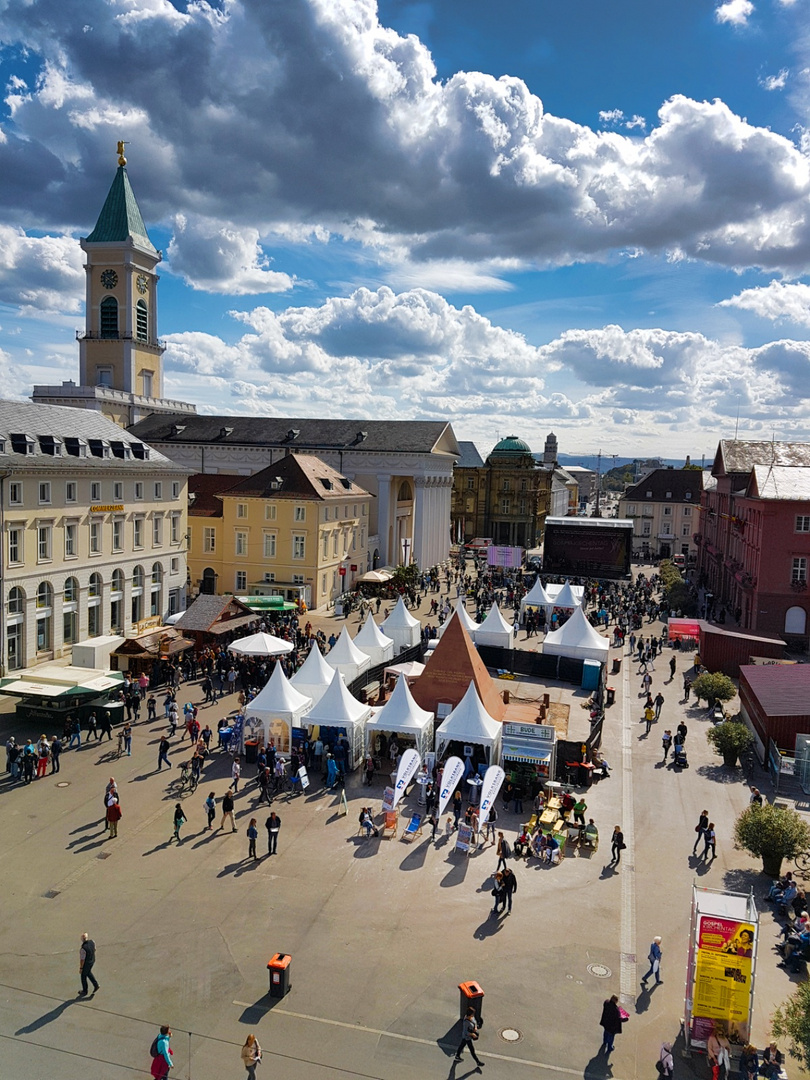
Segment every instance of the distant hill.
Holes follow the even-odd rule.
[[[558,457],[560,465],[580,465],[595,472],[597,468],[597,455],[577,455],[560,453]],[[603,473],[632,464],[635,460],[639,460],[640,456],[634,458],[617,456],[616,458],[602,454],[601,467]],[[664,465],[671,465],[677,468],[682,468],[685,462],[685,456],[671,459],[661,458]],[[701,455],[691,454],[691,464],[701,464]],[[704,467],[711,467],[713,456],[706,455],[704,462]],[[537,458],[542,459],[542,454],[536,454]]]

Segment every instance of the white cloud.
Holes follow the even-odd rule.
[[[721,301],[718,306],[723,307],[734,307],[752,312],[760,317],[774,321],[787,320],[797,325],[810,326],[810,285],[797,283],[784,283],[772,280],[767,286],[745,290],[731,298]]]
[[[727,0],[727,2],[721,4],[716,8],[715,13],[716,20],[721,23],[729,23],[733,25],[746,25],[749,17],[754,12],[754,6],[751,0]]]
[[[68,237],[29,237],[20,229],[0,224],[0,302],[16,308],[20,313],[41,318],[79,313],[82,309],[85,287],[85,273],[83,269],[83,255],[76,241]]]
[[[759,83],[765,90],[770,91],[780,90],[784,88],[788,78],[789,72],[787,68],[783,68],[777,74],[760,78]]]
[[[612,125],[621,123],[624,119],[624,112],[620,109],[612,109],[610,110],[601,110],[599,113],[599,118],[601,123],[607,125]]]
[[[174,224],[174,232],[168,251],[171,271],[182,276],[191,287],[197,290],[237,295],[284,292],[293,288],[293,279],[285,273],[268,269],[269,259],[260,244],[258,230],[245,226],[224,225],[210,220],[177,215]]]
[[[528,266],[563,265],[634,249],[794,274],[810,267],[810,170],[807,156],[788,139],[736,116],[722,101],[698,102],[678,95],[663,104],[649,133],[644,118],[607,110],[620,130],[599,131],[550,114],[520,79],[463,71],[441,81],[425,45],[380,24],[374,0],[232,0],[219,11],[201,2],[179,11],[164,0],[84,0],[85,33],[62,0],[30,0],[0,13],[0,38],[45,57],[46,69],[34,89],[13,89],[13,124],[0,148],[0,216],[10,224],[85,230],[109,183],[112,147],[126,126],[131,177],[148,222],[170,223],[177,215],[205,225],[201,239],[222,250],[222,263],[197,276],[182,251],[192,236],[176,236],[173,263],[199,288],[252,292],[289,286],[264,261],[268,238],[287,232],[310,244],[340,238],[403,275],[426,263],[437,271],[426,283],[440,283],[442,267],[481,266],[485,275],[504,260]]]

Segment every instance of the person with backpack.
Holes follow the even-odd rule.
[[[152,1059],[152,1064],[150,1072],[154,1080],[165,1080],[173,1066],[172,1056],[173,1052],[170,1046],[172,1031],[168,1025],[163,1025],[151,1045],[150,1052]]]
[[[512,855],[511,847],[509,843],[505,838],[503,832],[498,832],[498,838],[497,851],[498,861],[496,869],[497,871],[501,870],[502,863],[504,871],[507,865],[507,861]]]
[[[502,871],[502,884],[504,889],[506,900],[507,914],[511,914],[512,906],[512,899],[513,895],[517,890],[517,878],[511,868],[507,867]]]
[[[180,830],[182,826],[186,821],[181,804],[177,802],[173,816],[173,834],[170,838],[170,843],[173,838],[179,845],[180,838]]]
[[[474,1043],[479,1038],[478,1031],[478,1022],[476,1018],[474,1007],[469,1007],[462,1022],[462,1037],[456,1052],[454,1060],[457,1063],[462,1061],[462,1054],[465,1047],[468,1048],[479,1070],[483,1064],[476,1054]]]
[[[674,1066],[671,1043],[663,1042],[661,1048],[659,1058],[656,1064],[659,1075],[663,1078],[671,1078],[673,1074]]]
[[[212,830],[213,821],[216,815],[216,809],[215,794],[212,790],[204,801],[204,805],[207,815],[208,823],[206,832]]]

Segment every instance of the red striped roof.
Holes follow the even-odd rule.
[[[752,694],[765,714],[770,717],[810,715],[810,665],[802,664],[793,665],[746,665],[740,667],[740,677],[748,686]]]

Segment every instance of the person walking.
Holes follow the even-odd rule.
[[[625,845],[623,837],[623,833],[619,825],[615,824],[611,840],[611,847],[612,857],[611,862],[616,864],[620,863],[621,853],[625,848]]]
[[[268,835],[268,857],[277,853],[277,842],[281,824],[281,819],[273,810],[265,823]]]
[[[70,732],[70,736],[67,749],[71,749],[75,744],[77,749],[81,748],[81,726],[78,719],[68,716],[66,720],[66,729]]]
[[[258,831],[256,827],[256,818],[251,818],[247,830],[247,835],[249,843],[248,858],[253,858],[256,862],[258,859],[256,848],[256,843],[258,836]]]
[[[122,729],[123,743],[126,756],[131,756],[132,736],[132,726],[130,722],[126,721]]]
[[[469,1049],[470,1053],[479,1069],[485,1065],[478,1057],[475,1048],[475,1042],[479,1037],[478,1031],[479,1027],[474,1008],[468,1008],[462,1023],[462,1035],[461,1040],[455,1054],[454,1060],[457,1064],[462,1061],[462,1055],[465,1047]]]
[[[490,839],[495,843],[496,835],[495,824],[497,820],[497,811],[493,804],[490,808],[484,823],[483,836],[481,846]]]
[[[512,906],[512,898],[514,893],[516,893],[518,885],[516,876],[510,867],[506,867],[502,873],[502,883],[506,900],[507,914],[511,914]]]
[[[709,822],[704,834],[705,847],[702,856],[705,860],[710,850],[712,859],[716,858],[716,836],[714,822]]]
[[[616,1034],[621,1034],[624,1018],[620,1009],[617,995],[613,995],[608,999],[604,1001],[600,1023],[604,1031],[602,1045],[608,1054],[613,1053]]]
[[[161,770],[163,761],[171,769],[171,764],[168,755],[170,744],[168,739],[165,735],[161,737],[159,745],[159,753],[157,771]]]
[[[79,959],[79,972],[81,980],[81,989],[78,994],[80,998],[88,995],[88,981],[93,985],[93,993],[97,992],[100,986],[92,972],[96,959],[96,947],[94,941],[84,932],[81,936],[81,943]]]
[[[180,830],[182,826],[186,822],[181,803],[176,803],[173,818],[173,836],[169,839],[175,839],[179,844],[180,836]]]
[[[700,842],[705,836],[705,833],[709,825],[708,811],[704,809],[700,812],[699,820],[695,828],[696,838],[693,848],[693,855],[697,854],[697,849]]]
[[[219,829],[223,829],[226,821],[229,818],[232,828],[232,832],[236,832],[234,813],[234,805],[233,794],[230,789],[223,798],[222,805],[223,814]]]
[[[172,1032],[168,1025],[163,1025],[152,1044],[151,1051],[152,1058],[151,1075],[155,1080],[166,1080],[173,1065],[170,1043]]]
[[[672,746],[673,739],[671,729],[665,729],[662,739],[663,757],[663,762],[667,761],[669,752]]]
[[[646,988],[646,983],[651,975],[655,975],[655,981],[657,986],[661,983],[660,972],[660,967],[662,955],[660,944],[662,940],[660,936],[656,936],[651,943],[648,958],[650,962],[650,967],[647,973],[642,977],[641,982],[642,986]]]
[[[242,1061],[245,1066],[248,1080],[255,1080],[256,1074],[256,1068],[262,1057],[262,1051],[255,1034],[250,1033],[247,1037],[246,1041],[241,1050],[241,1057]]]
[[[231,786],[234,793],[238,793],[238,786],[241,776],[241,764],[238,756],[234,758],[232,769],[232,784]]]
[[[208,823],[206,831],[211,831],[214,818],[216,814],[216,809],[215,794],[212,790],[204,802],[204,806],[207,816]]]
[[[650,705],[646,705],[643,718],[646,725],[645,733],[648,735],[655,718],[654,708]]]
[[[113,791],[107,798],[106,820],[108,825],[110,838],[115,838],[118,834],[118,823],[122,817],[122,813],[117,792]]]
[[[459,822],[462,810],[462,799],[461,792],[457,790],[454,794],[453,798],[452,811],[454,819],[454,830],[458,829]]]
[[[50,747],[51,761],[51,774],[60,772],[60,757],[63,749],[62,740],[56,735],[51,741]]]
[[[656,721],[660,718],[661,711],[665,700],[663,694],[659,691],[654,700],[655,713],[655,717]]]
[[[663,1042],[661,1048],[659,1056],[659,1061],[660,1065],[659,1074],[662,1078],[672,1078],[674,1067],[674,1062],[671,1044],[667,1042]]]
[[[677,664],[675,656],[672,656],[669,662],[670,672],[670,679],[667,681],[671,682],[675,680],[676,670]]]
[[[496,851],[498,859],[496,870],[506,869],[507,865],[507,861],[512,855],[510,843],[505,838],[503,832],[498,832],[498,842]]]

